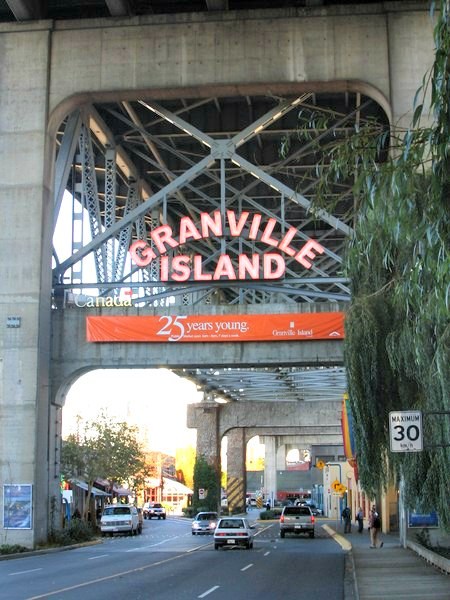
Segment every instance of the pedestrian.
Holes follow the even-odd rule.
[[[271,507],[270,500],[267,500],[266,503],[266,510],[270,510]]]
[[[344,520],[344,533],[351,533],[351,510],[349,506],[347,506],[343,509],[342,513],[342,517]]]
[[[381,524],[381,519],[379,514],[376,509],[376,505],[373,505],[370,514],[369,519],[370,541],[371,541],[370,548],[382,548],[384,543],[380,540]]]
[[[357,511],[356,518],[355,520],[358,524],[358,533],[360,533],[361,534],[363,530],[363,512],[361,507],[359,507]]]

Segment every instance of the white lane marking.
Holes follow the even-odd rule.
[[[258,536],[259,535],[264,532],[271,527],[272,527],[272,525],[268,525],[266,526],[254,533],[254,537]]]
[[[188,556],[187,552],[178,555],[139,567],[138,567],[106,576],[87,581],[67,587],[45,593],[41,595],[30,597],[24,600],[43,600],[55,595],[100,583],[100,582],[112,580],[116,578],[123,577],[132,573],[142,572],[153,568]]]
[[[264,553],[264,556],[267,556],[271,553],[268,551]]]
[[[152,544],[126,550],[126,552],[134,552],[153,547],[161,545],[173,540],[177,539],[181,536],[173,536],[175,537],[168,538],[165,540]]]
[[[24,574],[39,571],[43,569],[41,568],[37,568],[33,569],[16,572],[10,573],[9,575],[11,576],[16,575],[20,575]]]
[[[242,572],[245,571],[253,566],[253,563],[251,563],[241,569]]]
[[[100,555],[88,558],[88,560],[95,560],[99,558],[107,557],[110,555],[106,554],[102,554],[104,555]]]
[[[205,597],[220,587],[221,586],[213,586],[213,587],[206,591],[202,594],[197,597],[199,598],[203,598]]]

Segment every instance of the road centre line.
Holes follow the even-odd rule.
[[[81,588],[96,584],[104,581],[108,581],[116,578],[125,576],[134,573],[145,571],[151,568],[156,567],[190,555],[188,553],[184,553],[160,561],[125,571],[119,572],[115,574],[98,578],[64,588],[45,593],[40,595],[27,598],[24,600],[39,600],[48,598],[55,595]]]
[[[206,597],[208,595],[220,587],[221,586],[213,586],[213,587],[206,591],[202,594],[197,597],[200,599]]]
[[[252,567],[253,565],[254,567],[253,563],[251,563],[241,569],[241,572],[245,571]]]
[[[268,552],[265,552],[263,556],[268,556],[270,553],[270,551],[266,551]]]
[[[137,548],[133,548],[125,551],[128,552],[134,552],[145,549],[150,548],[161,545],[173,540],[180,538],[180,536],[173,536],[175,537],[168,538],[162,541],[152,544],[144,546],[141,546]]]
[[[272,527],[272,524],[265,526],[264,528],[257,531],[254,535],[254,537],[258,536],[259,535]]]
[[[108,554],[105,554],[96,556],[92,557],[89,557],[88,560],[95,560],[100,558],[107,557],[110,555]]]
[[[42,568],[34,568],[36,569],[32,569],[16,572],[14,572],[9,574],[10,576],[19,575],[25,574],[42,570]]]

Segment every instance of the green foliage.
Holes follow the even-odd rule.
[[[72,519],[68,525],[64,529],[53,532],[52,537],[48,540],[52,543],[61,546],[66,546],[93,540],[97,536],[91,524],[80,519]]]
[[[104,414],[97,421],[85,423],[82,429],[76,435],[72,434],[62,443],[61,458],[61,471],[65,479],[82,477],[88,482],[89,492],[97,478],[107,479],[112,484],[117,483],[121,484],[126,483],[132,491],[142,485],[145,478],[147,469],[143,449],[137,438],[137,428],[129,426],[126,422],[115,423],[110,421]]]
[[[2,544],[4,545],[0,545],[0,555],[7,555],[28,552],[29,548],[16,544]]]
[[[183,515],[188,518],[192,518],[196,515],[197,511],[192,507],[183,507],[182,510]]]
[[[338,138],[324,149],[319,143],[319,136],[311,139],[311,122],[306,126],[308,143],[317,143],[322,153],[315,170],[320,180],[315,190],[314,208],[334,209],[331,198],[338,182],[350,182],[355,206],[354,235],[349,242],[345,259],[345,272],[351,283],[352,300],[346,319],[345,361],[348,375],[349,396],[354,419],[359,472],[363,488],[374,497],[394,478],[404,476],[406,500],[409,507],[424,510],[437,509],[443,526],[450,529],[450,449],[450,419],[448,414],[433,415],[426,412],[449,411],[450,385],[450,106],[450,35],[448,2],[440,0],[435,29],[435,60],[431,74],[424,77],[423,84],[416,96],[411,128],[403,132],[398,129],[382,130],[376,122],[353,123],[353,134]],[[418,409],[424,412],[424,441],[429,447],[418,454],[389,453],[388,411]],[[426,127],[421,124],[426,105],[430,107]],[[317,126],[324,128],[327,124],[322,117]]]
[[[219,506],[220,496],[220,477],[217,471],[213,466],[209,464],[203,456],[197,456],[194,468],[194,489],[193,506],[196,512],[201,510],[210,511],[217,511]],[[207,491],[206,499],[199,499],[199,489],[203,489]]]
[[[261,511],[260,514],[259,518],[262,520],[268,520],[279,519],[281,514],[281,509],[271,509],[269,510]]]

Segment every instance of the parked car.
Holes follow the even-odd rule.
[[[151,519],[155,517],[159,519],[166,519],[166,511],[162,504],[158,503],[150,502],[146,502],[143,506],[143,511],[144,519]]]
[[[201,534],[209,534],[213,533],[216,527],[218,519],[218,515],[217,512],[199,512],[195,517],[192,523],[192,535]]]
[[[214,546],[216,550],[223,546],[232,547],[243,546],[248,549],[253,548],[254,526],[251,526],[246,518],[234,517],[227,517],[223,518],[220,518],[214,532]]]
[[[116,533],[128,533],[130,536],[139,533],[139,518],[137,509],[134,505],[114,504],[105,507],[102,514],[100,524],[101,536],[105,536],[108,532],[111,537]]]
[[[297,534],[304,533],[308,533],[311,538],[314,538],[315,532],[315,518],[309,506],[305,505],[293,506],[285,506],[282,511],[280,518],[280,537],[284,538],[286,533],[293,533]]]
[[[299,501],[295,504],[298,506],[308,506],[315,517],[316,516],[322,515],[322,510],[318,508],[315,504],[309,501]]]
[[[322,515],[322,510],[319,508],[313,503],[307,503],[307,505],[311,510],[314,516],[318,516]]]

